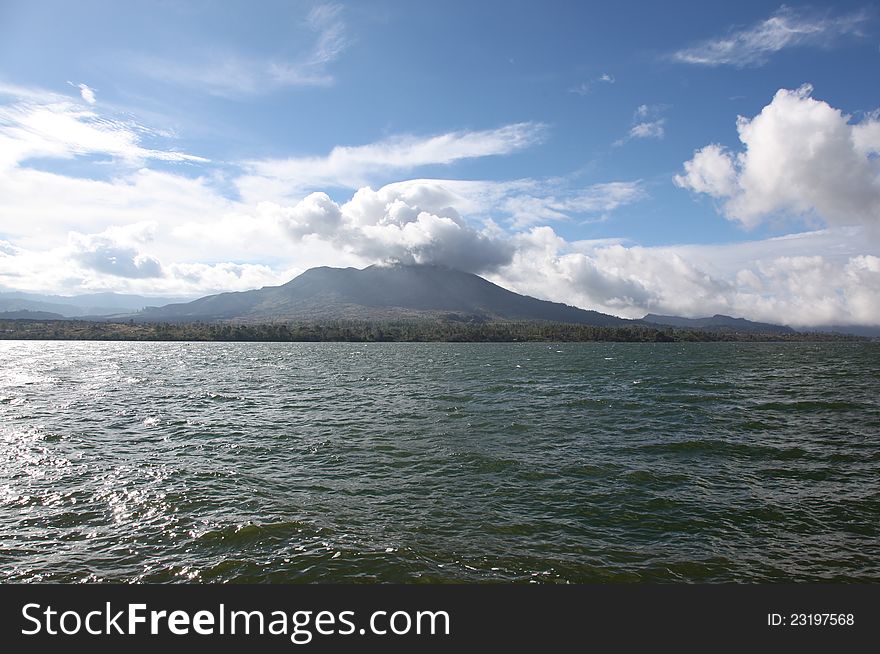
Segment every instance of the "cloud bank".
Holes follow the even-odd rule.
[[[880,256],[859,254],[863,233],[858,229],[845,235],[819,231],[782,238],[717,246],[678,246],[648,247],[601,243],[567,243],[547,227],[537,227],[516,238],[517,248],[511,263],[489,278],[520,292],[636,319],[648,312],[698,317],[719,313],[798,327],[837,324],[880,325]]]

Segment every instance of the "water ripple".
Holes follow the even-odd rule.
[[[677,582],[880,581],[880,345],[867,343],[787,344],[359,344],[6,342],[0,343],[0,581],[255,582],[425,582],[500,581],[530,583],[673,581]]]

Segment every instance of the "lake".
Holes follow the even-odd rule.
[[[0,341],[0,582],[272,582],[677,582],[880,581],[880,343],[452,344],[61,342]]]

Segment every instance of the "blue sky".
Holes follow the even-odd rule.
[[[0,4],[0,287],[71,294],[97,290],[192,295],[279,283],[313,265],[362,265],[391,261],[441,263],[471,270],[521,292],[622,315],[727,313],[791,324],[880,323],[880,184],[877,155],[880,150],[880,9],[875,3],[567,2],[16,2]]]

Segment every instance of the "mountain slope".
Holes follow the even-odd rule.
[[[750,321],[742,318],[735,318],[717,313],[713,317],[697,318],[689,318],[651,314],[647,314],[642,320],[648,323],[673,327],[709,331],[729,331],[775,333],[796,333],[792,328],[780,325]]]
[[[187,303],[146,309],[132,317],[141,322],[236,320],[253,322],[279,320],[389,320],[415,318],[473,320],[541,320],[602,326],[634,324],[628,320],[517,294],[470,273],[429,265],[371,266],[362,270],[323,267],[310,269],[284,285],[243,292],[221,293]]]

